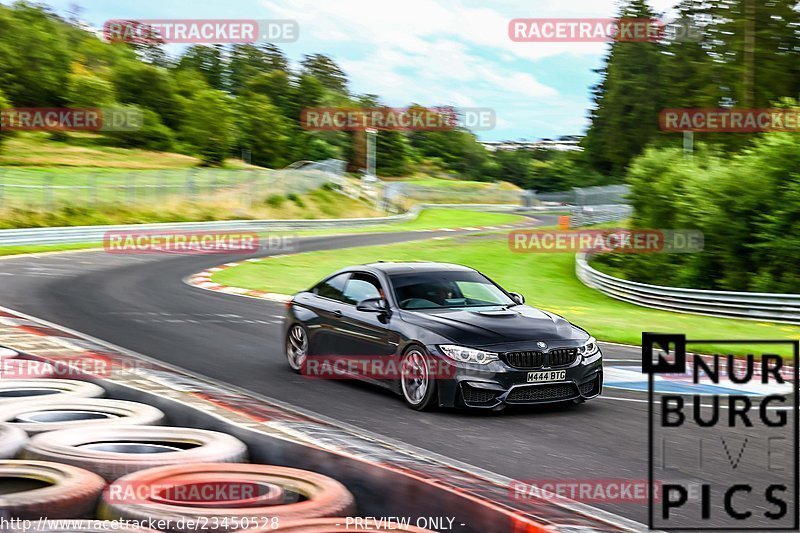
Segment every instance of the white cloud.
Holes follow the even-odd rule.
[[[509,22],[515,18],[534,18],[613,17],[618,10],[615,0],[573,0],[557,3],[546,0],[494,0],[481,7],[475,0],[404,0],[400,2],[378,2],[374,0],[260,0],[270,17],[295,19],[300,23],[302,48],[317,51],[336,50],[335,59],[346,72],[355,91],[379,94],[389,105],[403,105],[414,102],[426,105],[452,105],[470,107],[492,107],[505,117],[497,124],[544,122],[552,126],[552,117],[559,113],[570,134],[585,122],[586,102],[567,101],[556,89],[542,82],[537,76],[537,62],[547,58],[563,58],[565,72],[571,60],[582,56],[582,64],[605,53],[607,43],[514,43],[508,36]],[[657,11],[667,11],[677,0],[651,0],[650,4]],[[531,110],[532,106],[541,111],[544,106],[548,107],[547,119]],[[525,111],[511,114],[508,110],[518,108]]]

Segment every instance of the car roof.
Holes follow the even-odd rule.
[[[387,274],[397,274],[417,272],[457,271],[475,271],[472,268],[461,265],[448,263],[421,261],[395,262],[390,262],[378,261],[380,262],[370,263],[362,266],[375,270],[383,272]]]

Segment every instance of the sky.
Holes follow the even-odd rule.
[[[595,70],[601,67],[608,43],[525,43],[512,41],[507,34],[509,21],[516,18],[590,18],[613,17],[617,11],[616,0],[319,0],[227,0],[223,2],[172,0],[54,0],[45,2],[62,16],[80,6],[80,18],[100,28],[108,19],[293,19],[299,24],[299,40],[279,45],[295,66],[306,54],[323,53],[332,57],[347,74],[352,92],[378,94],[386,105],[401,108],[413,103],[429,106],[445,105],[493,109],[497,117],[494,129],[476,132],[482,140],[533,139],[585,133],[591,100],[590,89],[599,80]],[[658,13],[668,13],[675,0],[649,0],[649,5]]]

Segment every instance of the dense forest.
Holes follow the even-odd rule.
[[[108,132],[104,141],[115,146],[184,153],[199,156],[205,165],[221,165],[227,157],[239,157],[246,150],[253,164],[276,168],[300,160],[345,159],[353,172],[365,166],[366,141],[364,132],[310,131],[301,128],[301,110],[313,107],[376,107],[384,105],[378,95],[352,93],[346,75],[331,57],[321,54],[307,55],[295,69],[280,48],[271,44],[196,45],[184,49],[176,58],[168,54],[163,45],[104,41],[99,30],[92,31],[73,17],[61,17],[46,6],[20,2],[8,6],[0,5],[0,107],[100,107],[123,106],[143,113],[143,127],[137,131]],[[377,139],[377,174],[384,176],[407,176],[422,167],[459,178],[487,181],[508,180],[526,189],[559,190],[594,181],[598,183],[608,179],[598,173],[586,172],[574,155],[542,151],[492,154],[483,148],[469,130],[460,128],[450,131],[381,132]],[[442,104],[408,102],[408,106]]]
[[[658,112],[666,108],[716,108],[731,109],[796,108],[800,85],[800,15],[797,1],[779,0],[686,0],[677,5],[682,19],[696,28],[697,39],[666,41],[657,44],[620,42],[612,44],[595,91],[590,127],[584,140],[586,160],[599,172],[623,176],[632,187],[633,227],[701,229],[705,235],[705,253],[693,254],[670,254],[633,257],[609,256],[602,260],[615,264],[628,278],[647,282],[713,289],[788,292],[800,292],[800,144],[797,132],[733,133],[694,133],[694,151],[682,151],[682,134],[659,131]],[[642,0],[628,1],[620,11],[622,17],[657,17]]]

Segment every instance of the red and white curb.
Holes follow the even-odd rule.
[[[248,261],[234,262],[228,263],[199,272],[184,279],[184,282],[191,286],[210,291],[277,302],[286,302],[291,299],[291,295],[284,294],[225,285],[215,282],[211,279],[214,274],[227,269],[238,266]],[[283,257],[283,255],[270,257]]]
[[[264,259],[283,257],[296,254],[282,254],[260,258],[256,258],[238,262],[230,262],[197,273],[185,278],[184,282],[191,286],[201,289],[215,292],[276,302],[287,302],[291,300],[291,295],[267,291],[250,289],[222,284],[212,280],[214,274],[230,268],[236,267],[248,262],[258,262]],[[452,232],[461,231],[472,232],[492,230],[511,229],[528,226],[530,221],[520,223],[492,226],[448,228],[417,230],[419,232]],[[443,236],[436,239],[443,239]]]

